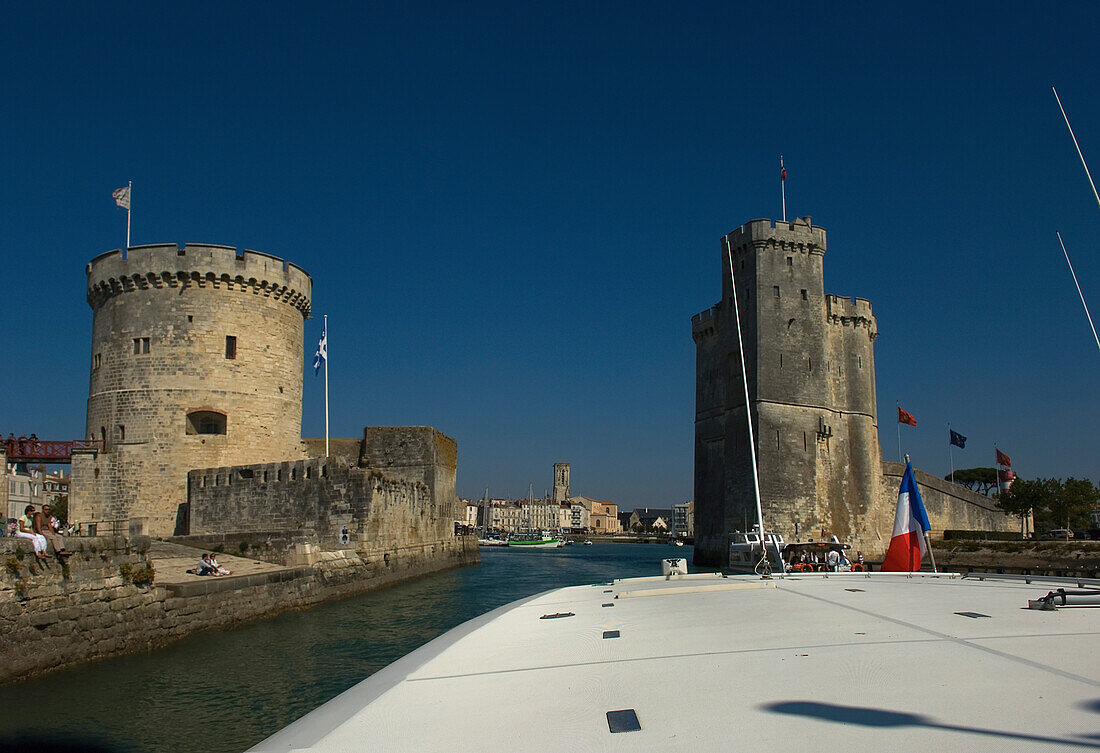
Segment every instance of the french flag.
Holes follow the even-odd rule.
[[[881,566],[881,571],[908,572],[919,571],[923,557],[927,550],[924,533],[931,528],[910,463],[908,462],[900,485],[892,539]]]

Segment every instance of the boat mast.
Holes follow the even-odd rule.
[[[728,234],[724,238],[731,277],[732,300],[734,309],[742,377],[746,407],[746,421],[748,429],[757,517],[757,522],[760,532],[762,548],[766,554],[765,530],[763,518],[757,464],[757,455],[751,416],[751,412],[741,326],[740,321],[736,282],[731,247]]]

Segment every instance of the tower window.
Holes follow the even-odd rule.
[[[186,435],[227,435],[227,416],[222,412],[205,410],[207,411],[193,411],[187,414]]]
[[[133,354],[148,354],[150,351],[150,338],[133,338],[132,342],[133,344]]]
[[[780,296],[780,289],[778,285],[774,286],[773,287],[773,291],[774,297],[779,298]]]
[[[857,357],[858,361],[858,367],[861,368],[862,368],[862,357],[860,356]]]
[[[231,336],[227,335],[225,339],[225,359],[235,359],[237,354],[237,340],[236,336]]]
[[[788,267],[792,267],[793,265],[793,257],[788,256],[787,258],[786,256],[786,262]]]
[[[93,359],[93,368],[96,369],[100,368],[101,364],[101,353],[95,353]]]
[[[801,289],[800,294],[801,292],[801,299],[804,301],[808,300],[807,290],[805,289]]]
[[[193,321],[193,315],[187,315],[187,321],[188,323],[192,323]]]
[[[125,429],[124,425],[119,424],[116,428],[116,437],[118,441],[125,441]]]

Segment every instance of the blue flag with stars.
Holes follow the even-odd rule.
[[[966,437],[952,430],[949,430],[950,436],[950,444],[957,446],[964,449],[967,439]]]

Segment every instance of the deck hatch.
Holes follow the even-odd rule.
[[[852,592],[862,592],[866,591],[864,589],[856,588],[846,588],[845,591]]]
[[[607,721],[611,733],[639,731],[641,728],[637,715],[634,709],[626,709],[606,712]]]
[[[561,613],[557,613],[549,614],[542,615],[539,619],[543,620],[548,619],[554,619],[565,618],[575,616],[575,613],[571,612],[565,612]]]
[[[966,611],[962,611],[960,612],[955,612],[956,615],[977,619],[978,618],[989,618],[990,615],[974,612]]]
[[[609,602],[607,603],[603,603],[602,606],[603,608],[614,607],[614,603]]]
[[[620,638],[620,630],[608,630],[603,632],[603,639]]]

